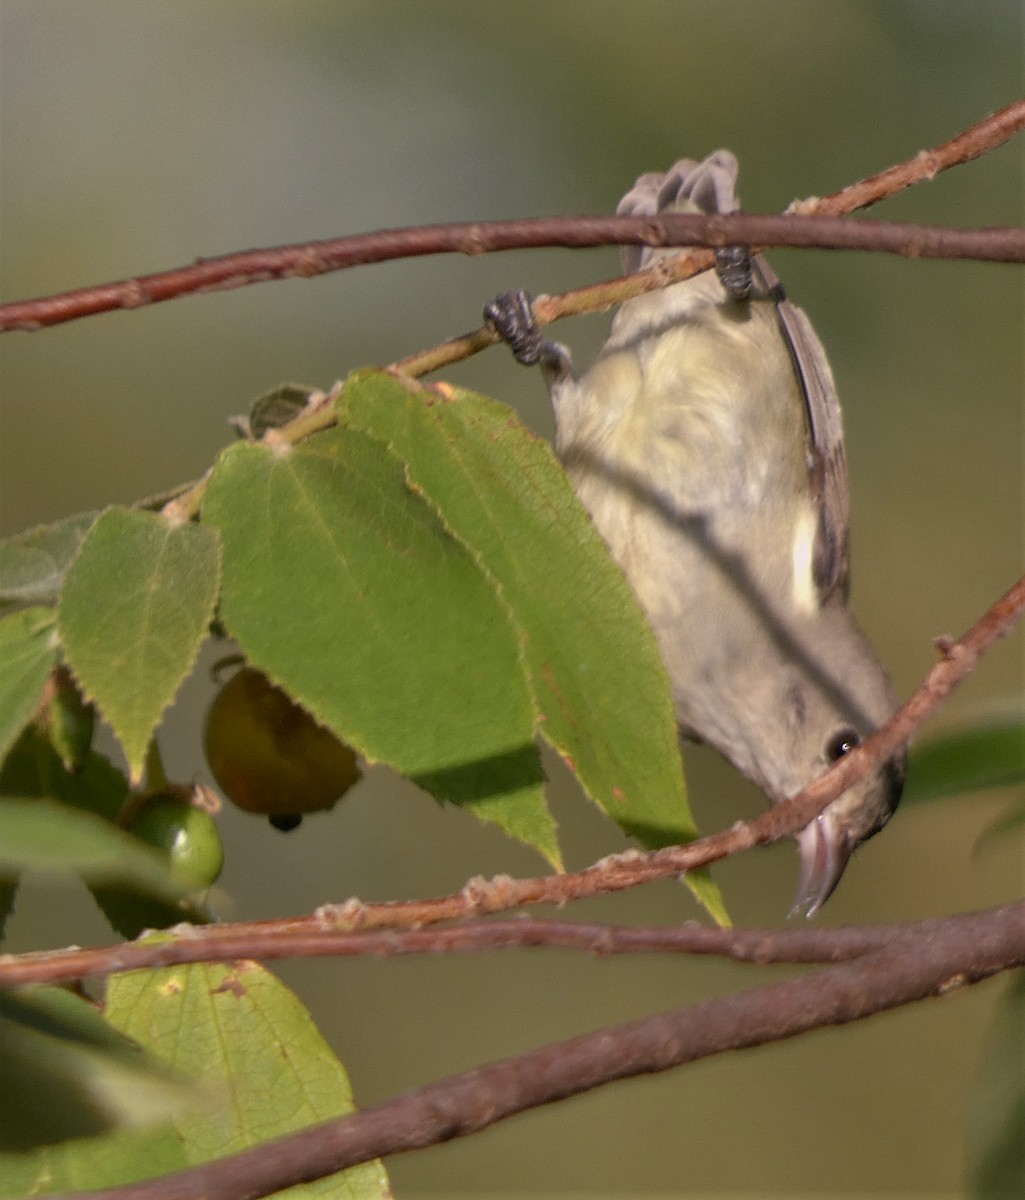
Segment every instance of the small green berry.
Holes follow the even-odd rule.
[[[127,828],[130,833],[163,853],[169,861],[172,875],[184,886],[196,891],[204,890],[213,884],[220,874],[223,864],[223,846],[217,826],[210,814],[177,796],[157,795],[146,800]]]

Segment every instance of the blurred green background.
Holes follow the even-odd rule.
[[[0,7],[2,299],[17,299],[151,271],[234,250],[424,222],[610,211],[637,174],[725,144],[739,155],[746,208],[778,211],[794,197],[829,192],[938,142],[1023,93],[1025,26],[1020,0],[776,0],[564,0],[499,6],[454,0],[212,4],[207,0],[4,0]],[[355,366],[387,362],[478,325],[482,302],[510,285],[552,292],[615,273],[610,250],[424,259],[206,296],[1,339],[2,532],[143,495],[200,474],[230,437],[226,419],[280,380],[326,386]],[[961,1186],[965,1118],[973,1072],[999,982],[853,1027],[615,1087],[507,1123],[483,1135],[389,1163],[398,1194],[956,1194]],[[934,660],[933,637],[961,633],[1023,570],[1023,273],[1013,266],[915,262],[853,254],[778,252],[773,261],[828,346],[845,409],[853,492],[856,608],[905,695]],[[708,962],[590,959],[540,952],[463,958],[283,965],[351,1073],[361,1103],[539,1043],[753,984],[774,973]],[[475,873],[536,874],[541,861],[378,769],[336,810],[286,837],[233,811],[220,818],[228,857],[219,909],[229,919],[296,913],[355,894],[370,899],[451,892]],[[1023,846],[1007,838],[974,856],[974,838],[1013,795],[1008,791],[907,809],[860,854],[821,923],[901,919],[993,904],[1020,893]],[[978,226],[1023,222],[1022,139],[884,205],[878,217]],[[795,883],[795,854],[787,845],[730,863],[718,873],[737,923],[779,924]],[[7,949],[95,941],[110,936],[78,890],[24,894]],[[932,725],[933,731],[1022,700],[1024,639],[1020,631],[1000,645]],[[695,809],[706,830],[758,812],[761,798],[713,755],[695,750],[686,759]],[[542,383],[495,349],[447,375],[510,402],[544,434],[551,426]],[[197,740],[212,688],[204,665],[165,722],[165,758],[178,779],[205,778]],[[625,844],[550,764],[569,865],[579,867]],[[624,921],[672,921],[697,916],[686,890],[669,883],[564,914]],[[584,364],[604,336],[606,317],[587,317],[556,328]]]

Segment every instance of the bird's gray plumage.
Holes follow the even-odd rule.
[[[850,745],[873,732],[898,705],[887,675],[849,609],[849,493],[839,401],[826,354],[806,315],[788,300],[767,263],[756,257],[739,299],[711,272],[632,299],[619,308],[598,359],[580,379],[572,372],[568,351],[535,338],[531,350],[546,370],[556,419],[556,447],[578,494],[631,583],[656,632],[668,671],[681,732],[715,746],[775,802],[800,791]],[[897,757],[832,803],[799,837],[803,869],[796,906],[811,915],[830,894],[854,848],[886,823],[900,796],[904,759]],[[624,198],[618,212],[651,215],[667,211],[735,212],[736,159],[726,150],[700,161],[680,160],[665,174],[644,174]],[[630,246],[622,252],[627,271],[652,266],[673,250]],[[487,310],[500,327],[511,311],[509,299]]]

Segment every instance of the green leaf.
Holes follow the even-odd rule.
[[[0,1153],[0,1196],[7,1200],[17,1197],[69,1193],[128,1184],[186,1168],[189,1164],[174,1130],[164,1125],[137,1130],[121,1131],[96,1137],[72,1140],[26,1153]]]
[[[17,534],[0,542],[0,603],[39,603],[56,601],[65,574],[97,514],[93,512],[85,512]]]
[[[904,803],[917,803],[950,795],[1025,782],[1025,720],[1020,718],[986,722],[956,730],[916,747],[910,757]]]
[[[984,1052],[980,1071],[969,1106],[968,1149],[971,1194],[981,1200],[998,1200],[1025,1195],[1025,973],[1019,971],[1011,982],[995,1015]]]
[[[105,817],[109,821],[116,820],[128,795],[128,782],[124,775],[103,756],[92,751],[86,754],[74,771],[67,770],[58,752],[44,732],[32,726],[25,730],[0,769],[0,796],[49,799]]]
[[[129,791],[126,777],[101,755],[90,751],[73,772],[66,769],[50,740],[35,727],[27,729],[0,770],[0,796],[15,800],[55,800],[62,804],[106,819],[99,824],[116,836],[115,849],[122,849],[126,842],[148,856],[154,852],[139,839],[111,826],[122,810]],[[91,893],[115,931],[130,939],[146,928],[161,928],[186,920],[202,923],[210,919],[200,900],[193,896],[183,905],[181,888],[169,894],[162,889],[157,892],[133,875],[85,872],[84,877]],[[12,878],[17,872],[10,866],[5,874]],[[74,864],[58,863],[48,864],[58,868]],[[162,869],[167,861],[158,855]],[[30,865],[41,865],[34,859]]]
[[[46,682],[56,662],[58,650],[54,614],[52,608],[32,607],[0,617],[0,762],[5,758],[14,743],[42,703]]]
[[[363,373],[347,383],[339,402],[340,420],[380,438],[405,463],[410,486],[434,505],[446,524],[493,582],[518,633],[538,730],[571,765],[589,795],[628,832],[650,848],[689,841],[697,835],[687,802],[675,720],[666,675],[653,633],[625,579],[578,500],[549,446],[525,428],[509,408],[485,397],[446,386],[426,390],[382,373]],[[717,919],[726,919],[719,894],[706,875],[687,880]]]
[[[0,796],[0,827],[4,830],[0,843],[0,877],[15,877],[25,870],[73,871],[94,884],[123,883],[172,904],[184,897],[187,892],[172,876],[163,858],[156,852],[101,818],[48,800]]]
[[[161,930],[186,922],[197,925],[210,923],[213,919],[201,900],[194,899],[188,908],[140,893],[136,885],[129,886],[89,884],[89,891],[113,930],[129,941],[150,930]]]
[[[7,919],[13,911],[15,907],[18,885],[18,879],[0,879],[0,941],[4,937]]]
[[[120,1127],[137,1127],[165,1120],[184,1110],[192,1091],[155,1059],[139,1053],[138,1047],[105,1023],[91,1003],[61,988],[41,988],[18,993],[0,990],[0,1151],[21,1151],[71,1138],[86,1137]]]
[[[176,1118],[176,1128],[189,1163],[203,1163],[355,1110],[349,1079],[296,997],[270,973],[254,962],[184,966],[116,975],[109,982],[106,1010],[109,1022],[177,1071],[198,1080],[214,1100]],[[383,1200],[390,1195],[382,1164],[370,1162],[328,1179],[277,1194],[293,1198],[324,1196]]]
[[[972,849],[973,855],[988,847],[991,842],[1007,835],[1016,833],[1025,826],[1025,803],[1013,805],[993,819],[981,832],[976,839]]]
[[[160,717],[193,665],[214,612],[219,578],[219,549],[215,532],[195,525],[174,526],[157,514],[115,507],[102,514],[91,529],[64,583],[58,615],[66,656],[87,698],[94,701],[123,744],[134,781],[141,777],[147,746]]]
[[[74,773],[82,766],[91,751],[95,725],[95,707],[84,700],[69,671],[64,667],[53,675],[53,689],[45,715],[45,725],[47,736],[66,770]]]
[[[113,820],[121,809],[128,792],[127,779],[103,757],[94,753],[88,754],[73,775],[65,768],[49,738],[34,725],[29,725],[0,766],[0,796],[56,799],[72,806],[94,812]],[[5,877],[0,872],[0,933],[14,904],[18,872],[11,868]]]
[[[546,807],[531,705],[520,662],[517,636],[489,581],[432,510],[405,482],[401,464],[377,441],[350,429],[331,429],[290,450],[239,442],[224,452],[208,484],[201,515],[221,532],[224,548],[224,576],[220,618],[251,661],[347,743],[373,761],[386,761],[442,799],[462,804],[540,851],[558,866],[554,825]]]
[[[252,403],[248,417],[249,430],[253,438],[258,439],[271,428],[278,428],[294,418],[305,408],[314,389],[302,385],[285,383],[256,398]]]

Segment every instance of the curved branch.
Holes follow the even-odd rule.
[[[202,260],[185,267],[0,306],[0,331],[31,331],[102,312],[139,307],[191,294],[229,289],[274,279],[301,278],[392,259],[440,253],[480,254],[493,251],[555,245],[575,247],[623,243],[655,245],[720,245],[729,242],[887,250],[913,257],[977,257],[1020,260],[1025,253],[1018,231],[936,229],[888,224],[855,226],[829,219],[864,206],[996,147],[1025,125],[1025,99],[991,115],[944,144],[826,198],[796,202],[785,217],[594,217],[467,223],[384,230],[368,234],[230,254]]]
[[[1015,905],[985,913],[952,917],[940,922],[930,937],[877,950],[858,961],[593,1032],[450,1077],[372,1107],[179,1174],[113,1189],[77,1194],[83,1200],[232,1200],[255,1200],[289,1186],[318,1179],[363,1161],[432,1145],[480,1131],[512,1115],[585,1092],[617,1080],[664,1071],[720,1053],[785,1040],[814,1029],[851,1022],[972,983],[1011,968],[1025,966],[1025,906]]]
[[[968,673],[992,643],[1008,633],[1025,608],[1025,577],[1021,578],[959,641],[941,643],[942,659],[890,721],[798,795],[779,804],[757,818],[685,845],[644,853],[635,850],[611,856],[579,872],[524,879],[505,877],[472,880],[457,894],[429,899],[368,903],[355,899],[321,908],[311,916],[190,928],[164,949],[135,944],[99,950],[56,951],[0,958],[0,985],[74,978],[89,974],[107,974],[133,966],[245,956],[259,958],[282,957],[282,942],[298,949],[301,938],[309,938],[308,954],[325,952],[327,935],[357,931],[420,927],[454,919],[486,915],[538,903],[562,904],[588,896],[623,890],[661,878],[677,875],[755,846],[768,844],[800,830],[836,797],[891,756]]]

